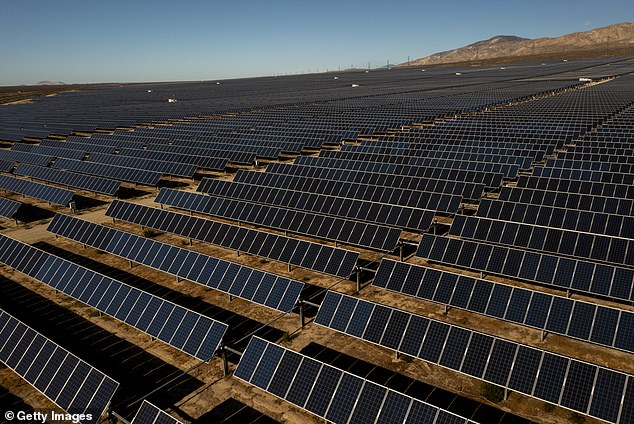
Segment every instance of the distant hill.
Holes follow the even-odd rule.
[[[52,81],[44,80],[46,81],[41,81],[36,84],[38,86],[52,86],[67,85],[63,82],[59,81]]]
[[[459,48],[452,50],[438,53],[412,61],[408,65],[413,66],[444,64],[484,64],[505,63],[519,61],[547,59],[570,59],[586,57],[609,56],[627,56],[634,55],[634,23],[621,23],[583,32],[572,33],[556,38],[545,38],[529,39],[513,36],[506,36],[500,35]]]

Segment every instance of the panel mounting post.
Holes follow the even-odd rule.
[[[229,365],[227,357],[227,352],[224,346],[220,348],[221,355],[223,362],[223,374],[225,377],[229,375]]]
[[[301,328],[305,327],[305,313],[304,308],[305,308],[304,304],[302,300],[299,300],[298,304],[299,310],[299,315]]]
[[[357,266],[356,273],[356,291],[359,292],[360,292],[361,288],[361,271]]]

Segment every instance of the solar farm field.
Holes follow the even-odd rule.
[[[165,423],[621,423],[634,423],[634,58],[597,58],[573,61],[517,64],[503,67],[407,68],[214,81],[96,86],[0,107],[0,193],[0,411],[53,409],[62,414],[84,414],[80,422]]]

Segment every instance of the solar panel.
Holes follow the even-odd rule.
[[[55,161],[54,168],[72,171],[92,175],[110,178],[121,181],[152,186],[156,186],[161,178],[162,174],[155,172],[144,170],[134,169],[104,164],[60,158]]]
[[[170,245],[66,215],[57,214],[48,226],[48,231],[121,257],[173,275],[280,311],[289,312],[294,309],[304,285],[300,282],[196,252]]]
[[[10,199],[4,197],[0,197],[0,217],[13,218],[18,211],[22,204],[20,202]]]
[[[162,188],[156,198],[155,202],[181,209],[267,227],[368,248],[383,251],[392,251],[396,248],[399,241],[401,231],[395,228],[360,222],[267,205],[263,205],[231,199],[222,198],[172,189]]]
[[[74,195],[72,191],[60,188],[25,180],[5,175],[0,175],[0,190],[5,190],[11,192],[46,201],[57,205],[68,206],[72,200]]]
[[[148,146],[149,151],[167,152],[171,153],[197,155],[204,157],[222,158],[227,159],[231,162],[241,164],[251,165],[261,153],[264,157],[275,158],[281,153],[281,149],[276,149],[262,148],[257,154],[252,151],[230,151],[219,149],[205,149],[186,146],[166,145],[153,144]]]
[[[266,173],[301,176],[320,179],[351,182],[405,189],[459,195],[466,199],[478,199],[482,197],[485,188],[484,184],[416,177],[401,175],[328,168],[315,167],[304,165],[287,164],[276,162],[267,165]]]
[[[535,205],[488,199],[481,199],[476,216],[520,223],[534,224],[563,229],[587,232],[631,239],[634,239],[634,217],[612,214],[539,205]]]
[[[501,200],[538,205],[552,206],[570,209],[584,210],[629,216],[634,215],[634,199],[612,198],[602,197],[590,195],[548,191],[524,188],[517,188],[503,187],[500,192],[499,199]]]
[[[48,182],[64,185],[75,188],[112,196],[116,195],[120,187],[120,182],[88,175],[80,174],[27,164],[20,164],[14,174],[33,178]]]
[[[617,173],[588,170],[583,170],[567,168],[534,167],[532,175],[538,177],[554,178],[591,181],[598,182],[621,184],[634,184],[634,174]]]
[[[7,313],[0,308],[0,361],[61,408],[71,414],[85,414],[86,418],[80,420],[85,423],[99,423],[119,384],[117,382]]]
[[[209,361],[217,349],[227,329],[227,325],[140,290],[14,239],[0,234],[0,262],[20,272],[129,325],[203,361]]]
[[[202,156],[197,156],[190,154],[185,154],[166,152],[129,149],[121,148],[123,149],[119,149],[119,155],[129,157],[141,158],[145,159],[165,161],[171,161],[180,163],[196,165],[200,168],[215,171],[224,171],[230,160],[223,158],[208,157]]]
[[[513,163],[478,162],[472,161],[465,161],[450,159],[443,159],[408,156],[396,156],[365,153],[358,153],[328,150],[321,150],[320,157],[350,160],[354,160],[387,163],[401,165],[410,165],[424,167],[447,168],[496,173],[502,173],[507,178],[515,178],[520,169],[526,169],[530,166],[531,158],[525,158],[528,162],[521,165]]]
[[[496,188],[500,186],[503,178],[503,174],[477,171],[473,171],[445,168],[424,167],[408,165],[400,165],[378,162],[357,161],[322,157],[302,156],[298,156],[293,164],[323,168],[353,170],[391,175],[399,175],[438,179],[479,183],[485,184],[487,188]]]
[[[253,335],[233,376],[333,423],[365,423],[374,422],[383,424],[400,422],[405,423],[468,423],[467,419],[399,392],[380,385],[260,338]]]
[[[50,156],[54,158],[62,157],[67,158],[79,160],[83,159],[85,155],[84,151],[69,149],[62,148],[60,147],[44,146],[22,143],[17,143],[12,146],[11,151],[20,151],[34,153],[42,155]]]
[[[634,240],[623,239],[609,236],[522,223],[518,223],[472,216],[459,215],[454,218],[448,234],[464,238],[485,241],[492,243],[524,248],[561,255],[589,259],[599,262],[605,262],[619,265],[634,266],[634,255],[628,255],[627,252],[634,252]]]
[[[28,163],[42,166],[46,166],[54,159],[49,155],[42,155],[33,153],[10,150],[0,150],[0,160],[16,162],[23,163]]]
[[[5,160],[0,160],[0,172],[8,173],[12,171],[15,165],[15,161]]]
[[[625,268],[545,254],[478,242],[425,234],[418,248],[416,255],[432,261],[465,267],[485,272],[543,284],[566,290],[572,290],[611,298],[615,300],[632,300],[632,281],[634,281],[634,270]]]
[[[91,153],[88,159],[92,162],[100,163],[129,168],[146,170],[160,173],[164,175],[168,175],[187,178],[193,178],[199,168],[196,165],[165,161],[160,161],[149,159],[145,159],[141,161],[136,158],[118,155],[111,155],[99,153]]]
[[[590,181],[566,179],[551,178],[531,176],[520,176],[517,183],[517,187],[563,192],[583,194],[588,194],[605,197],[617,197],[621,198],[634,199],[634,186],[626,184],[619,184]]]
[[[627,325],[619,323],[634,322],[634,313],[550,294],[512,286],[444,271],[391,260],[383,258],[372,284],[388,290],[458,308],[527,326],[610,347],[632,351],[634,344],[627,341],[629,337],[624,331]],[[558,325],[558,317],[562,317],[562,325]]]
[[[300,267],[344,278],[349,277],[353,272],[359,256],[358,253],[306,241],[218,222],[136,204],[120,201],[114,201],[106,212],[107,216],[135,223],[140,225],[233,249],[238,251],[272,259]]]
[[[175,418],[160,409],[146,400],[144,400],[142,404],[134,418],[130,424],[180,424],[181,422]]]
[[[377,223],[414,231],[425,231],[431,226],[434,215],[433,211],[346,198],[294,191],[212,179],[203,179],[198,188],[199,191],[207,194],[253,202],[272,205],[342,217],[363,221]]]
[[[320,307],[314,322],[323,326],[401,353],[407,354],[478,379],[546,401],[583,414],[593,414],[589,410],[592,402],[602,403],[606,410],[619,409],[622,395],[626,393],[625,381],[633,376],[584,362],[446,323],[334,292],[329,290]],[[622,384],[615,388],[618,396],[606,400],[602,393],[589,391],[587,396],[574,397],[574,392],[579,389],[580,380],[591,382],[583,389],[592,388],[595,377],[601,371],[615,380]],[[573,379],[565,379],[567,369],[579,370]],[[592,415],[600,419],[610,419],[605,415]]]
[[[347,182],[329,181],[314,178],[259,172],[255,171],[239,170],[233,180],[234,182],[266,187],[278,188],[310,193],[329,195],[343,198],[356,199],[374,202],[445,212],[454,213],[460,208],[461,196],[404,189]]]
[[[78,150],[83,154],[92,152],[107,153],[111,154],[117,149],[113,146],[93,145],[85,143],[80,143],[69,141],[65,141],[43,140],[40,144],[41,147],[60,148],[70,150]]]

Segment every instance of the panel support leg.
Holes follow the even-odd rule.
[[[361,270],[357,268],[356,277],[356,291],[359,292],[360,292],[361,288]]]
[[[544,342],[545,338],[547,334],[548,333],[544,330],[541,330],[540,339],[541,342]]]
[[[292,271],[292,267],[290,263],[288,265],[288,272],[291,272]]]
[[[508,398],[509,393],[508,392],[508,388],[504,388],[504,400],[507,400]]]
[[[225,377],[229,375],[229,365],[227,357],[227,352],[225,348],[223,346],[221,349],[221,354],[223,362],[223,374]]]
[[[301,328],[304,328],[306,323],[305,322],[305,314],[304,307],[305,309],[304,303],[300,300],[298,305],[299,307],[299,312],[300,322]]]
[[[447,315],[449,311],[449,305],[445,304],[444,307],[444,314]]]
[[[403,262],[404,250],[404,245],[401,243],[399,246],[399,259],[402,263]]]

